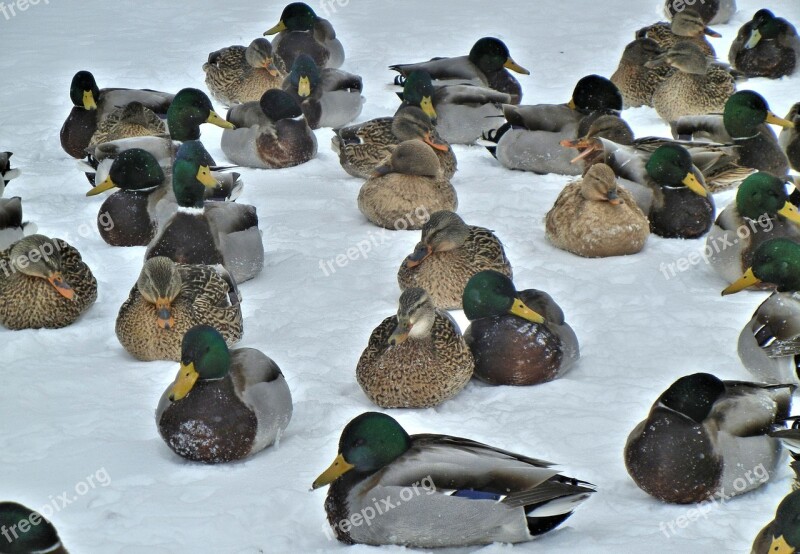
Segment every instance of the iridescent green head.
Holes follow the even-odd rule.
[[[747,41],[744,46],[745,49],[751,49],[757,46],[763,40],[772,40],[778,38],[784,27],[779,19],[769,9],[761,9],[753,16],[751,31]]]
[[[219,116],[214,110],[210,100],[204,92],[193,88],[186,88],[179,91],[175,96],[167,111],[167,123],[171,138],[178,141],[198,140],[200,136],[200,125],[204,123],[211,123],[222,128],[231,129],[235,128],[232,124]]]
[[[705,188],[700,182],[694,172],[693,162],[690,153],[682,146],[675,144],[665,144],[656,149],[645,165],[648,176],[658,185],[664,187],[676,187],[685,186],[700,196],[707,197],[707,192]]]
[[[759,172],[749,176],[742,182],[737,191],[736,200],[737,210],[741,216],[756,220],[764,216],[773,218],[780,215],[800,225],[800,214],[795,206],[789,202],[785,186],[785,181],[765,172]]]
[[[0,502],[0,529],[3,533],[0,537],[0,551],[4,554],[41,554],[54,551],[62,545],[59,536],[53,525],[37,512],[15,502]]]
[[[260,106],[264,114],[273,122],[285,119],[291,119],[299,117],[303,115],[301,107],[293,97],[284,91],[279,89],[270,89],[263,94],[260,100]]]
[[[218,184],[211,172],[212,159],[200,141],[186,141],[179,147],[173,167],[173,188],[178,205],[185,208],[204,208],[205,188],[213,188]]]
[[[792,122],[778,117],[770,111],[768,103],[761,95],[753,91],[739,91],[730,96],[726,103],[723,114],[723,121],[726,131],[735,139],[744,139],[756,136],[759,132],[758,127],[765,123],[775,124],[785,128],[790,128],[794,126]]]
[[[600,110],[613,110],[618,111],[622,110],[623,104],[622,96],[617,87],[607,78],[597,75],[589,75],[580,79],[574,88],[572,98],[569,103],[570,107],[584,113],[588,113]]]
[[[482,71],[487,74],[496,73],[500,71],[504,68],[526,75],[531,74],[528,70],[518,65],[510,56],[508,48],[501,40],[491,37],[485,37],[480,39],[475,43],[470,52],[468,57],[470,61]]]
[[[405,80],[403,92],[403,99],[405,103],[411,106],[416,106],[422,109],[435,124],[436,114],[432,101],[434,93],[434,89],[430,74],[425,71],[418,70],[410,73]]]
[[[499,272],[492,270],[484,270],[472,276],[465,287],[462,298],[465,315],[472,321],[477,319],[512,314],[534,323],[544,323],[544,317],[527,306],[518,298],[518,293],[511,279]]]
[[[224,378],[229,374],[231,361],[230,353],[224,338],[216,329],[207,325],[199,325],[190,329],[183,337],[181,351],[181,366],[176,380],[172,387],[169,400],[176,401],[180,400],[190,393],[197,380],[216,380]]]
[[[89,110],[96,110],[99,99],[99,89],[92,73],[88,71],[78,71],[73,78],[70,87],[70,98],[74,106]]]
[[[773,528],[771,545],[768,551],[777,553],[784,552],[794,552],[800,549],[800,491],[795,490],[784,498],[779,505],[777,509]]]
[[[301,2],[287,4],[280,17],[279,23],[264,33],[265,36],[275,34],[284,31],[312,31],[318,18],[312,8],[306,4]]]
[[[301,54],[295,60],[290,73],[289,78],[293,90],[301,97],[308,97],[317,90],[321,83],[321,73],[313,58],[306,54]]]
[[[163,170],[154,156],[145,150],[137,148],[131,148],[120,153],[113,162],[106,179],[87,192],[85,196],[93,196],[116,187],[128,191],[144,191],[151,190],[160,186],[164,183],[165,175]]]
[[[726,295],[735,293],[762,282],[776,285],[778,292],[789,292],[800,291],[800,244],[785,238],[774,238],[761,243],[755,250],[751,267],[747,269],[742,277],[723,290],[722,295]]]

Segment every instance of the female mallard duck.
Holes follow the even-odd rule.
[[[504,167],[543,174],[554,173],[577,176],[581,171],[572,161],[577,152],[561,148],[561,140],[577,138],[579,124],[584,117],[594,112],[611,110],[616,111],[621,110],[623,106],[621,93],[611,81],[597,75],[591,75],[581,79],[577,84],[569,103],[556,105],[544,104],[532,106],[502,106],[507,121],[490,139],[496,141],[493,154]]]
[[[280,88],[286,74],[282,61],[274,58],[271,44],[264,38],[256,38],[247,47],[239,45],[230,46],[210,53],[202,68],[206,75],[205,80],[206,85],[213,98],[226,106],[259,100],[265,91],[275,88]]]
[[[412,254],[406,257],[399,270],[397,276],[401,290],[416,287],[425,289],[439,308],[449,310],[462,308],[462,297],[464,288],[471,277],[482,270],[494,269],[509,277],[512,277],[512,268],[507,258],[502,244],[491,230],[481,227],[468,225],[456,214],[450,211],[441,211],[431,214],[430,218],[422,227],[421,240],[416,246]]]
[[[792,553],[800,551],[800,491],[795,490],[783,499],[776,510],[775,518],[760,531],[753,543],[751,554],[769,554]]]
[[[5,188],[11,180],[19,176],[22,172],[17,168],[11,168],[10,162],[10,158],[13,154],[12,152],[6,151],[4,152],[0,152],[0,197],[2,197]]]
[[[474,274],[464,289],[463,298],[464,311],[471,323],[463,335],[475,359],[474,375],[483,381],[496,385],[533,385],[553,380],[571,368],[580,356],[577,338],[573,330],[565,321],[563,311],[547,293],[534,289],[517,291],[509,277],[491,269]]]
[[[57,531],[50,521],[37,512],[17,503],[5,501],[0,503],[0,527],[3,531],[3,551],[12,554],[69,554],[62,543]],[[30,523],[23,527],[22,522]]]
[[[63,240],[49,238],[39,234],[34,234],[20,240],[7,249],[0,252],[0,324],[12,330],[35,328],[62,328],[71,324],[96,301],[97,294],[97,283],[90,269],[82,260],[79,252]]]
[[[562,475],[547,462],[513,453],[463,438],[443,435],[423,434],[409,436],[396,420],[387,415],[375,412],[366,412],[353,419],[342,431],[336,461],[312,483],[312,490],[330,484],[325,505],[328,521],[336,538],[343,543],[377,545],[392,544],[420,548],[455,547],[525,542],[554,529],[569,517],[578,505],[587,499],[595,490],[592,484]],[[351,515],[370,511],[376,497],[384,498],[394,508],[369,521],[368,525],[350,525]],[[405,490],[422,488],[409,500]]]
[[[9,198],[0,198],[0,251],[5,250],[24,237],[36,233],[37,229],[37,225],[29,222],[23,222],[22,203],[20,197],[13,197]]]
[[[154,112],[139,102],[132,102],[123,107],[117,108],[98,123],[97,129],[90,140],[88,147],[91,148],[99,144],[121,139],[145,136],[157,136],[167,133],[167,128],[162,119]]]
[[[417,139],[421,140],[433,148],[442,168],[445,179],[451,179],[457,168],[457,161],[451,147],[439,137],[430,118],[420,107],[408,106],[402,108],[392,117],[377,118],[360,124],[336,130],[332,142],[332,149],[339,154],[340,162],[344,170],[353,176],[367,179],[392,151],[393,146],[405,141]]]
[[[653,105],[660,117],[668,123],[676,121],[681,117],[723,112],[728,99],[735,91],[735,80],[728,70],[711,62],[697,45],[691,42],[678,42],[662,55],[646,64],[653,66],[666,63],[676,70],[664,79],[655,90],[653,94]]]
[[[227,118],[236,128],[223,132],[221,146],[223,152],[228,160],[235,164],[247,167],[267,169],[294,167],[315,158],[317,151],[316,137],[303,116],[301,108],[289,94],[279,89],[271,89],[264,93],[259,101],[234,106],[228,111]]]
[[[738,354],[744,366],[760,380],[771,383],[782,382],[800,383],[798,372],[800,357],[800,299],[797,294],[800,289],[800,245],[795,241],[785,238],[775,238],[762,243],[754,252],[751,265],[742,276],[723,291],[723,295],[731,294],[761,283],[775,285],[778,289],[760,305],[740,334],[738,342]]]
[[[696,2],[693,8],[697,10],[705,24],[710,25],[728,23],[731,18],[737,11],[736,0],[703,0]],[[665,0],[664,12],[667,18],[672,19],[676,13],[686,9],[687,2],[677,2],[674,0]]]
[[[692,116],[679,119],[673,128],[674,136],[683,139],[709,139],[718,143],[735,144],[737,148],[739,165],[761,171],[765,171],[777,176],[785,176],[789,170],[788,160],[781,149],[774,132],[768,127],[768,123],[790,129],[795,125],[790,121],[778,117],[771,112],[765,98],[753,91],[740,91],[730,96],[725,105],[723,115]]]
[[[340,128],[354,120],[360,115],[364,101],[362,80],[360,76],[331,68],[319,69],[310,56],[302,54],[296,58],[290,73],[283,82],[282,88],[292,96],[300,106],[307,122],[312,129],[323,127]]]
[[[316,15],[310,6],[301,2],[287,4],[280,17],[279,23],[264,33],[264,37],[278,33],[273,42],[272,46],[277,55],[285,64],[287,68],[292,67],[298,55],[303,54],[310,55],[319,67],[339,68],[343,64],[345,56],[342,44],[336,37],[335,31],[329,21]]]
[[[660,84],[673,70],[668,64],[653,65],[648,63],[656,60],[664,51],[656,42],[648,38],[640,38],[628,44],[625,48],[618,66],[616,70],[610,79],[617,87],[623,98],[624,106],[629,107],[652,106],[653,93]]]
[[[279,441],[292,416],[292,400],[290,391],[282,373],[276,363],[260,351],[253,348],[228,349],[224,337],[215,329],[207,325],[199,325],[192,328],[184,335],[181,346],[180,367],[176,380],[162,395],[156,411],[156,421],[160,435],[171,449],[182,458],[205,463],[224,463],[248,457]]]
[[[165,116],[174,96],[170,94],[158,91],[115,88],[109,89],[99,89],[93,75],[87,71],[79,71],[74,75],[70,87],[70,97],[74,106],[62,127],[60,133],[61,145],[65,152],[71,156],[80,159],[86,156],[86,150],[100,123],[110,114],[119,108],[123,108],[132,102],[139,102],[143,107],[159,116]]]
[[[223,337],[229,347],[241,339],[243,332],[243,324],[238,292],[229,275],[223,269],[200,265],[177,264],[167,257],[155,257],[146,260],[137,282],[119,311],[116,322],[116,334],[121,344],[133,356],[142,361],[163,360],[179,361],[181,357],[181,340],[187,331],[197,325],[212,325]]]
[[[376,225],[389,229],[421,229],[430,213],[442,210],[456,211],[458,203],[455,188],[443,175],[439,161],[433,150],[424,142],[417,140],[410,140],[402,143],[393,150],[390,157],[375,169],[372,177],[366,181],[359,191],[358,206],[367,219]]]
[[[486,86],[494,90],[511,95],[511,104],[519,104],[522,97],[522,91],[519,83],[506,69],[525,75],[531,74],[528,70],[518,65],[510,56],[508,48],[501,40],[491,37],[485,37],[480,39],[475,43],[467,56],[451,57],[438,57],[425,62],[410,64],[399,64],[388,67],[400,73],[402,78],[406,78],[411,72],[419,70],[426,71],[434,81],[471,81],[475,84]]]
[[[662,49],[669,49],[679,42],[691,42],[699,47],[705,56],[716,57],[715,50],[705,37],[706,35],[717,38],[722,37],[719,33],[707,27],[699,12],[692,8],[687,8],[675,14],[671,22],[660,22],[641,29],[636,33],[636,39],[648,38],[654,40]]]
[[[207,161],[208,155],[199,141],[187,141],[182,144],[178,152],[173,171],[173,188],[178,206],[177,212],[159,228],[158,233],[147,249],[145,259],[161,256],[165,256],[180,264],[224,265],[237,284],[253,278],[262,270],[264,261],[264,250],[255,207],[232,202],[205,202],[205,188],[217,186],[217,181],[211,174]]]
[[[783,453],[781,443],[767,433],[788,418],[794,385],[766,385],[736,381],[723,381],[708,373],[697,373],[676,380],[655,402],[648,415],[629,435],[624,452],[626,468],[637,486],[647,493],[664,502],[683,504],[703,502],[722,492],[728,497],[754,490],[772,478]]]
[[[800,101],[792,106],[785,119],[793,124],[791,127],[782,128],[779,138],[780,145],[786,156],[792,169],[796,171],[800,172],[800,131],[798,131],[798,125],[800,125]]]
[[[559,195],[554,205],[546,216],[546,237],[557,247],[577,255],[587,257],[604,257],[634,254],[642,250],[650,232],[648,219],[638,207],[633,197],[627,190],[618,186],[614,172],[609,166],[599,163],[592,166],[581,180],[569,184]]]
[[[753,19],[742,26],[729,51],[729,60],[732,66],[749,77],[764,77],[775,79],[793,74],[800,63],[800,39],[794,26],[785,19],[775,16],[769,9],[761,9],[754,15]]]
[[[401,293],[397,315],[386,318],[371,334],[369,341],[358,362],[356,370],[356,378],[362,389],[372,402],[383,408],[423,408],[436,406],[458,394],[468,384],[473,372],[473,358],[456,324],[447,313],[437,308],[427,292],[420,288],[409,288]]]
[[[729,283],[735,282],[752,264],[754,253],[759,245],[772,238],[785,237],[800,243],[800,215],[797,208],[789,201],[785,180],[764,172],[759,172],[748,177],[738,188],[735,201],[720,213],[707,238],[706,251],[709,255],[707,261],[716,272]]]
[[[503,114],[500,104],[511,104],[511,95],[471,83],[463,83],[434,86],[430,76],[425,70],[411,71],[405,79],[402,92],[398,94],[402,101],[397,113],[407,106],[419,107],[428,115],[435,124],[437,133],[442,139],[450,144],[471,144],[497,127],[497,122]]]

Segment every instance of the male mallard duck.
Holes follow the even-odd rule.
[[[751,265],[742,276],[723,291],[723,295],[731,294],[761,283],[775,285],[778,289],[760,305],[740,334],[738,342],[738,354],[744,366],[760,380],[771,383],[782,382],[800,383],[798,372],[800,365],[800,299],[797,294],[800,289],[800,245],[795,241],[785,238],[775,238],[762,243],[754,252]]]
[[[343,64],[345,56],[342,44],[336,37],[335,31],[329,21],[316,15],[312,8],[301,2],[287,4],[280,17],[279,23],[264,33],[264,36],[272,35],[277,33],[272,45],[279,58],[283,60],[287,68],[292,67],[297,56],[308,53],[319,67],[339,68]]]
[[[11,168],[10,163],[10,158],[14,153],[6,151],[4,152],[0,152],[0,196],[1,198],[6,187],[11,180],[19,176],[22,172],[17,168]]]
[[[800,172],[800,131],[797,130],[800,123],[800,101],[792,106],[785,119],[792,123],[792,127],[787,127],[782,129],[779,137],[779,142],[793,170]]]
[[[131,102],[125,106],[117,108],[106,116],[102,121],[98,122],[97,128],[89,142],[88,148],[108,142],[121,139],[144,136],[157,136],[167,133],[167,128],[162,119],[154,112],[139,102]]]
[[[353,419],[342,431],[336,461],[311,484],[314,489],[330,484],[325,505],[329,523],[337,539],[343,543],[376,545],[393,544],[420,548],[455,547],[525,542],[554,529],[569,517],[577,506],[595,492],[594,485],[561,474],[548,462],[516,454],[460,437],[426,434],[409,436],[396,420],[387,415],[375,412],[366,412]],[[385,498],[394,507],[368,520],[368,525],[351,525],[352,514],[375,512],[373,506],[375,497]]]
[[[772,238],[784,237],[800,242],[800,215],[797,208],[789,201],[785,180],[764,172],[759,172],[748,177],[738,188],[735,201],[720,213],[708,236],[706,244],[707,259],[712,268],[729,283],[735,282],[752,264],[754,253],[759,245]]]
[[[691,42],[699,47],[705,56],[716,57],[715,50],[705,37],[706,35],[717,38],[722,37],[719,33],[707,27],[700,14],[696,9],[687,8],[675,14],[671,22],[660,22],[641,29],[636,33],[636,39],[648,38],[654,40],[662,49],[668,49],[680,42]]]
[[[290,390],[277,364],[260,351],[253,348],[228,349],[224,337],[215,329],[207,325],[198,325],[189,330],[183,337],[180,360],[181,365],[175,382],[162,395],[156,411],[156,421],[160,435],[171,449],[182,458],[205,463],[224,463],[248,457],[279,441],[292,416],[292,402]]]
[[[206,85],[213,98],[220,102],[225,106],[259,100],[265,91],[274,88],[280,88],[287,73],[282,61],[273,57],[272,46],[266,38],[257,38],[247,46],[236,45],[223,48],[209,54],[207,62],[202,67],[206,75],[205,80]]]
[[[255,207],[231,202],[205,202],[204,196],[206,187],[217,187],[217,182],[207,165],[208,155],[199,141],[185,141],[178,151],[173,171],[173,190],[179,207],[176,213],[160,227],[158,233],[147,249],[145,259],[160,256],[165,256],[180,264],[223,265],[238,283],[251,279],[262,270],[264,259],[264,250]]]
[[[84,158],[86,154],[85,150],[89,145],[98,125],[107,116],[119,108],[123,108],[134,101],[139,103],[159,116],[165,116],[174,97],[172,94],[145,89],[143,90],[116,88],[108,89],[99,89],[93,75],[87,71],[79,71],[74,75],[70,87],[70,97],[74,106],[62,127],[60,133],[61,145],[65,152],[75,158]]]
[[[788,417],[794,385],[766,385],[737,381],[723,381],[707,373],[697,373],[676,380],[655,402],[648,415],[629,435],[624,452],[626,468],[637,486],[647,493],[665,502],[684,504],[702,502],[724,492],[726,498],[753,490],[771,479],[783,454],[781,443],[767,434]]]
[[[3,532],[2,552],[10,554],[68,554],[54,526],[39,513],[15,502],[0,502],[0,528]],[[22,522],[28,523],[23,527]]]
[[[470,278],[477,272],[490,269],[496,270],[509,277],[512,277],[512,268],[507,258],[502,244],[491,230],[481,227],[468,225],[456,214],[450,211],[441,211],[431,214],[429,220],[422,227],[421,239],[411,254],[405,258],[398,272],[398,280],[401,290],[416,287],[424,288],[431,297],[438,308],[447,310],[461,309],[463,290]]]
[[[421,229],[429,213],[442,210],[456,211],[458,203],[455,188],[443,175],[439,161],[433,150],[424,142],[417,140],[409,140],[398,145],[384,163],[375,168],[373,176],[364,183],[359,192],[358,199],[358,207],[368,220],[376,225],[389,229]],[[425,213],[420,216],[420,209]]]
[[[694,5],[693,9],[696,9],[704,22],[708,25],[728,23],[731,18],[737,11],[736,0],[702,0]],[[665,0],[664,13],[671,20],[676,13],[686,9],[687,2],[676,2],[676,0]]]
[[[82,260],[79,251],[61,239],[51,239],[38,233],[23,238],[7,249],[0,252],[0,324],[12,330],[35,328],[61,328],[70,325],[95,302],[97,295],[97,283],[90,269]]]
[[[749,77],[764,77],[775,79],[793,74],[800,63],[800,39],[794,26],[786,20],[775,16],[769,9],[761,9],[754,15],[753,19],[742,26],[729,51],[729,60],[732,66]]]
[[[430,76],[425,70],[411,71],[405,79],[402,92],[397,94],[403,100],[397,114],[406,106],[413,106],[421,108],[435,124],[437,134],[445,141],[451,144],[471,144],[487,133],[496,129],[498,120],[503,114],[501,105],[512,103],[511,95],[468,82],[434,86]]]
[[[362,80],[360,76],[337,69],[327,68],[320,70],[309,55],[302,54],[296,58],[289,74],[283,82],[282,88],[293,97],[300,106],[307,122],[312,129],[323,127],[340,128],[354,120],[360,115],[364,101]]]
[[[627,190],[618,186],[614,172],[609,166],[601,163],[592,165],[582,179],[568,185],[559,195],[554,205],[546,216],[546,237],[557,247],[577,255],[587,257],[603,257],[636,254],[643,248],[649,234],[649,221],[638,207],[634,198]]]
[[[796,491],[800,490],[800,416],[793,416],[786,419],[792,422],[791,428],[785,429],[779,429],[771,432],[770,436],[779,439],[783,445],[788,450],[790,457],[790,467],[794,474],[794,480],[792,483],[792,490]]]
[[[223,131],[221,147],[227,159],[236,164],[247,167],[269,169],[291,167],[304,163],[314,158],[317,152],[317,143],[316,138],[303,115],[301,108],[289,94],[279,89],[271,89],[264,93],[259,102],[249,102],[234,106],[228,111],[227,118],[237,128]]]
[[[133,356],[142,361],[163,360],[179,361],[181,357],[181,342],[184,334],[197,325],[212,325],[224,338],[229,347],[241,339],[243,332],[243,322],[237,289],[230,276],[223,269],[200,265],[177,264],[168,258],[161,256],[147,259],[136,283],[119,311],[116,322],[116,334],[121,344]]]
[[[774,132],[768,127],[767,123],[791,129],[794,123],[778,117],[771,112],[765,98],[753,91],[739,91],[730,96],[725,105],[723,115],[692,116],[679,119],[673,128],[673,133],[677,138],[686,139],[696,138],[707,139],[720,143],[735,144],[739,155],[737,161],[739,165],[783,177],[788,173],[789,165],[785,155],[781,150]]]
[[[436,406],[458,394],[469,383],[474,367],[473,358],[456,324],[447,313],[437,308],[427,292],[420,288],[409,288],[401,293],[397,315],[386,318],[371,334],[369,341],[358,362],[356,370],[356,378],[362,389],[372,402],[383,408],[422,408]]]
[[[584,117],[598,111],[617,111],[623,108],[621,93],[612,82],[596,74],[579,79],[569,103],[556,105],[544,104],[529,106],[504,105],[503,110],[507,121],[490,139],[497,143],[493,153],[497,159],[504,167],[534,172],[542,174],[555,173],[570,175],[580,174],[580,169],[571,162],[577,152],[561,148],[561,140],[577,138],[579,124]]]
[[[392,117],[377,118],[360,124],[336,130],[330,147],[339,154],[341,166],[352,176],[368,179],[375,169],[391,154],[393,146],[408,140],[418,139],[428,144],[434,151],[441,165],[444,177],[448,180],[452,178],[457,168],[457,161],[451,147],[439,137],[430,118],[420,107],[407,106],[402,108]]]
[[[10,198],[0,198],[0,251],[5,250],[25,236],[36,233],[37,229],[37,225],[29,222],[23,222],[21,197],[12,197]]]
[[[411,72],[419,70],[426,71],[434,81],[470,81],[510,95],[512,104],[519,104],[522,97],[522,91],[519,83],[506,69],[525,75],[531,74],[528,70],[518,65],[510,56],[508,48],[501,40],[491,37],[485,37],[480,39],[475,43],[467,56],[433,58],[429,61],[412,64],[400,64],[389,66],[389,68],[400,73],[403,78],[408,77]]]
[[[618,88],[623,98],[625,107],[652,106],[652,97],[654,92],[659,85],[673,70],[668,64],[659,64],[654,67],[647,64],[657,59],[664,51],[656,42],[648,38],[640,38],[628,44],[625,48],[618,66],[616,70],[610,79]]]
[[[785,497],[779,505],[776,511],[775,518],[760,531],[753,543],[751,554],[776,554],[785,553],[792,554],[800,549],[800,491],[796,490]]]
[[[565,321],[563,311],[548,294],[540,290],[530,289],[518,292],[509,277],[491,269],[475,274],[469,281],[463,292],[463,303],[465,314],[471,323],[463,335],[475,359],[474,375],[487,383],[498,385],[533,385],[553,380],[571,368],[580,356],[577,338],[573,330]]]

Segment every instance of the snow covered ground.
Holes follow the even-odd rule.
[[[283,5],[251,1],[129,2],[45,0],[0,16],[4,55],[0,56],[0,150],[11,150],[24,175],[10,185],[5,196],[22,195],[25,214],[45,234],[65,238],[79,249],[99,281],[99,301],[72,327],[53,331],[0,332],[2,376],[0,391],[0,496],[49,512],[71,553],[230,553],[338,551],[347,548],[325,535],[324,491],[307,492],[312,481],[334,458],[341,429],[355,415],[374,408],[354,381],[355,364],[373,327],[397,309],[396,269],[418,240],[418,231],[381,233],[360,215],[355,200],[362,181],[347,176],[329,148],[330,130],[317,131],[321,151],[315,160],[294,169],[271,171],[244,170],[245,191],[240,201],[257,205],[267,249],[264,273],[242,286],[245,335],[241,345],[260,348],[279,363],[291,387],[296,411],[282,443],[242,463],[210,467],[176,458],[158,436],[153,415],[159,397],[178,369],[172,362],[139,363],[126,354],[114,335],[115,316],[140,271],[144,248],[110,248],[99,237],[94,222],[101,199],[86,199],[87,181],[59,146],[58,130],[70,108],[68,86],[77,69],[93,70],[100,86],[145,87],[175,92],[185,86],[204,88],[201,66],[209,52],[230,44],[245,44],[276,23]],[[668,279],[660,268],[700,250],[704,242],[650,238],[643,253],[630,257],[588,261],[555,249],[544,238],[544,216],[568,178],[506,171],[481,147],[457,147],[459,212],[468,223],[491,227],[505,243],[518,287],[546,289],[560,304],[581,342],[582,360],[561,380],[536,387],[490,387],[472,382],[457,398],[435,409],[390,412],[410,431],[459,435],[562,464],[565,473],[595,483],[599,490],[560,530],[514,549],[521,552],[748,552],[753,538],[791,486],[788,467],[773,484],[713,507],[690,522],[690,507],[663,505],[637,488],[625,472],[621,453],[628,433],[646,414],[652,402],[676,377],[703,370],[724,378],[749,379],[736,354],[736,337],[765,293],[750,292],[723,299],[718,293],[725,285],[702,261]],[[328,3],[327,13],[347,51],[346,69],[363,75],[367,99],[362,120],[393,113],[397,104],[386,65],[466,53],[478,37],[495,35],[506,41],[515,60],[533,73],[520,78],[527,103],[567,101],[575,82],[587,73],[611,74],[634,31],[661,18],[660,0],[454,2],[340,0]],[[775,82],[757,79],[743,86],[763,93],[780,116],[800,97],[798,77]],[[741,10],[713,43],[723,58],[740,25],[764,4],[753,0],[739,0]],[[642,107],[623,114],[639,136],[669,133],[652,109]],[[326,276],[320,265],[375,237],[372,250]],[[800,24],[800,3],[776,0],[768,7]],[[221,130],[204,125],[203,142],[219,161]],[[728,204],[732,193],[716,196],[718,208]],[[356,546],[347,552],[371,552],[372,547]],[[482,552],[508,551],[495,544]],[[324,17],[323,5],[311,4]]]

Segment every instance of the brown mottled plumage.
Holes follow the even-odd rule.
[[[280,59],[273,56],[272,47],[267,39],[257,38],[247,46],[236,45],[220,49],[209,54],[208,60],[202,67],[206,75],[205,82],[208,90],[215,99],[227,106],[252,101],[258,101],[266,90],[280,87],[286,75],[286,69]]]
[[[700,15],[695,9],[687,8],[675,14],[671,22],[660,22],[641,29],[636,34],[636,38],[648,38],[654,40],[661,48],[668,49],[680,42],[688,41],[697,45],[706,56],[716,57],[715,50],[705,37],[705,35],[720,37],[719,33],[708,28]]]
[[[673,72],[672,68],[665,64],[650,68],[646,64],[654,60],[663,53],[663,49],[654,41],[648,38],[639,38],[627,45],[620,60],[618,67],[610,79],[618,88],[623,97],[624,104],[628,107],[652,106],[652,97],[655,90],[668,75]]]
[[[397,315],[385,319],[371,334],[368,345],[362,354],[356,369],[357,381],[372,402],[384,408],[394,407],[421,408],[435,406],[451,398],[463,389],[470,380],[473,370],[473,358],[457,327],[449,315],[435,308],[432,299],[422,288],[411,288],[402,293]]]
[[[168,132],[165,123],[156,113],[139,102],[132,102],[126,106],[117,108],[104,119],[98,123],[97,128],[89,142],[89,147],[120,139],[143,136],[151,136],[164,135]]]
[[[215,268],[202,265],[177,264],[165,256],[147,259],[137,282],[125,303],[121,306],[116,322],[116,334],[123,347],[136,358],[144,361],[161,360],[180,361],[182,340],[185,333],[196,325],[204,324],[211,325],[220,332],[229,346],[239,341],[243,333],[243,324],[238,292],[227,274],[221,276]]]

